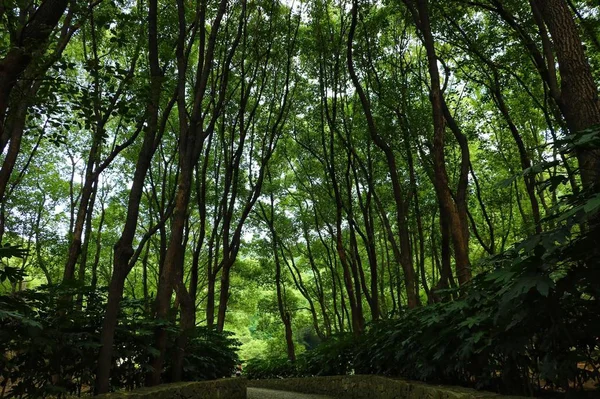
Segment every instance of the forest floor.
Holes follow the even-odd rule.
[[[331,397],[327,396],[307,394],[303,394],[294,392],[281,391],[265,389],[257,388],[248,388],[247,391],[248,396],[246,397],[249,399],[332,399]]]

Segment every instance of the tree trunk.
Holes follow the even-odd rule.
[[[458,280],[460,285],[467,283],[471,278],[471,268],[468,250],[468,222],[466,212],[466,189],[464,181],[465,177],[465,158],[468,158],[468,148],[461,138],[454,129],[461,148],[462,155],[461,166],[461,180],[456,198],[454,199],[450,188],[444,151],[445,145],[446,122],[454,123],[453,119],[448,121],[445,103],[442,93],[435,44],[430,25],[428,0],[404,0],[412,14],[415,24],[422,34],[423,43],[427,52],[428,68],[431,82],[430,91],[430,99],[432,107],[434,130],[433,144],[431,149],[433,161],[434,186],[440,209],[440,219],[448,221],[448,229],[452,239]],[[466,168],[468,175],[468,162]]]
[[[352,21],[349,32],[347,47],[347,64],[351,79],[359,97],[367,122],[369,132],[371,137],[375,143],[385,154],[391,176],[394,198],[396,203],[397,223],[399,231],[400,249],[400,262],[404,273],[405,287],[407,294],[409,308],[414,308],[420,305],[420,300],[418,294],[415,289],[416,286],[415,271],[412,260],[412,250],[410,246],[406,205],[400,182],[395,156],[391,147],[379,135],[371,109],[369,100],[360,83],[354,67],[353,58],[353,40],[358,18],[358,1],[354,0],[352,10]]]
[[[113,343],[115,334],[120,306],[120,302],[123,296],[126,275],[120,269],[114,269],[112,277],[109,286],[107,305],[100,337],[101,347],[98,362],[95,391],[96,394],[107,393],[110,388],[110,373],[112,366]]]
[[[100,260],[101,251],[102,245],[102,232],[104,224],[105,216],[105,207],[103,197],[100,201],[101,207],[101,212],[100,219],[98,227],[95,245],[96,246],[95,251],[94,262],[92,266],[92,270],[91,281],[90,286],[92,291],[96,290],[98,278],[97,273],[98,268]]]
[[[187,37],[186,6],[184,0],[178,0],[177,4],[179,32],[176,51],[178,72],[177,89],[178,94],[177,99],[179,126],[179,173],[171,226],[171,234],[165,257],[165,262],[160,274],[155,304],[156,318],[166,320],[170,309],[173,289],[177,289],[181,300],[185,300],[185,288],[180,280],[183,276],[182,269],[184,257],[183,239],[190,199],[194,169],[202,150],[206,138],[213,127],[222,105],[225,87],[219,87],[220,92],[212,117],[210,126],[205,130],[202,108],[213,63],[218,31],[226,11],[227,1],[221,0],[210,29],[208,42],[204,42],[206,31],[206,6],[201,6],[198,11],[201,39],[201,44],[198,55],[199,59],[193,96],[192,113],[188,115],[186,100],[189,97],[186,92],[189,57],[185,50]],[[157,385],[161,382],[164,361],[166,356],[167,334],[165,328],[158,328],[155,333],[156,348],[160,354],[150,361],[153,371],[148,375],[146,384],[150,386]],[[226,85],[226,78],[222,83]]]
[[[155,306],[156,318],[160,320],[167,320],[169,312],[171,308],[171,299],[176,280],[178,273],[178,269],[182,267],[183,260],[183,256],[185,249],[182,244],[187,215],[187,211],[190,199],[192,166],[189,161],[182,160],[180,163],[180,172],[174,210],[171,225],[171,237],[167,249],[164,266],[159,278]],[[155,335],[156,343],[155,345],[160,354],[151,360],[151,365],[154,371],[152,372],[147,381],[147,385],[152,386],[160,384],[166,352],[167,342],[167,333],[165,329],[158,328]]]
[[[180,382],[183,378],[183,372],[186,346],[189,338],[194,333],[196,315],[195,314],[195,303],[190,294],[186,290],[180,277],[177,283],[176,291],[181,305],[180,331],[176,341],[175,352],[173,356],[171,382]],[[182,267],[179,272],[183,272]]]
[[[162,87],[162,73],[159,66],[158,49],[157,16],[158,11],[157,0],[150,0],[148,13],[149,29],[149,54],[151,73],[151,93],[148,108],[150,117],[136,166],[128,203],[126,220],[121,236],[114,246],[114,257],[113,272],[109,286],[109,294],[106,313],[104,318],[100,337],[101,347],[98,360],[98,367],[95,390],[96,394],[108,393],[110,386],[110,372],[112,361],[114,336],[117,324],[121,300],[123,296],[124,283],[132,267],[130,260],[134,253],[133,246],[139,215],[139,209],[144,187],[145,179],[158,144],[155,139],[158,127],[158,117]]]
[[[288,361],[295,362],[296,358],[291,323],[291,316],[286,304],[286,300],[284,295],[285,291],[282,280],[281,260],[279,255],[278,240],[277,234],[274,223],[275,216],[274,205],[274,197],[272,192],[270,195],[270,204],[269,213],[266,212],[261,204],[260,206],[263,217],[268,225],[271,236],[271,243],[275,264],[275,278],[277,299],[279,314],[284,326]],[[270,172],[269,174],[269,181],[270,179]]]
[[[222,332],[224,328],[227,309],[227,304],[229,299],[230,293],[229,289],[230,287],[230,276],[231,268],[233,265],[233,259],[224,259],[224,264],[222,268],[221,275],[220,287],[219,300],[219,305],[217,315],[217,331]]]
[[[214,327],[215,315],[215,292],[216,276],[209,270],[208,276],[207,289],[206,319],[207,327],[212,328]]]
[[[69,3],[69,0],[44,0],[39,6],[27,23],[22,29],[16,43],[11,43],[12,47],[0,62],[0,137],[4,137],[4,122],[12,90],[20,77],[30,64],[36,52],[42,49],[63,15]]]
[[[323,321],[325,328],[325,338],[330,337],[332,332],[330,317],[325,304],[325,294],[323,284],[322,276],[317,264],[313,255],[312,246],[310,238],[308,225],[304,217],[302,217],[302,228],[304,240],[306,241],[307,255],[313,274],[317,291],[319,305],[323,316]]]
[[[7,127],[10,132],[10,143],[0,171],[0,203],[4,203],[6,192],[10,178],[20,151],[22,137],[25,126],[27,116],[27,112],[29,105],[29,101],[21,101],[18,105],[16,109],[11,112],[12,114],[8,120]],[[0,218],[0,239],[2,239],[4,231],[4,217]],[[0,124],[4,131],[4,122],[0,116]],[[32,90],[29,94],[35,94]]]
[[[497,76],[493,92],[498,108],[501,112],[517,145],[522,170],[525,171],[531,167],[531,161],[527,150],[520,134],[509,113],[508,108],[505,103],[499,84]],[[530,170],[527,175],[524,176],[524,181],[532,209],[532,213],[536,234],[542,233],[541,219],[539,205],[535,192],[535,175]]]
[[[563,0],[538,0],[537,4],[552,38],[559,66],[561,90],[561,104],[567,124],[572,133],[576,133],[600,124],[600,100],[597,86],[595,82],[587,59],[579,32],[567,2]],[[600,189],[600,149],[579,149],[577,153],[582,181],[584,188],[592,188],[597,193]]]
[[[89,250],[91,239],[93,216],[93,212],[89,211],[86,217],[84,233],[84,241],[82,247],[77,278],[77,280],[81,286],[85,286],[85,277],[89,255]],[[94,208],[97,196],[98,185],[98,181],[95,182],[89,207],[91,211]],[[83,304],[83,292],[77,295],[76,308],[80,310]]]

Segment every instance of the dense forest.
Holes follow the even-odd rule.
[[[253,378],[363,373],[389,375],[525,395],[570,393],[600,386],[600,5],[597,0],[176,0],[0,0],[0,397],[41,397],[106,392],[176,381],[227,377],[241,361]]]

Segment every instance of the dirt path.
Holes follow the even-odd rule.
[[[249,399],[334,399],[328,396],[296,393],[294,392],[279,391],[257,388],[248,388],[247,391],[248,396],[246,397]]]

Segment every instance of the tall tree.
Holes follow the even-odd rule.
[[[137,160],[131,189],[127,206],[127,214],[122,234],[114,246],[114,256],[113,271],[109,287],[109,292],[107,306],[100,338],[102,345],[99,356],[95,390],[97,394],[108,393],[110,386],[109,380],[111,367],[114,337],[119,309],[119,305],[123,295],[125,280],[134,265],[130,261],[134,253],[133,245],[138,221],[140,205],[147,173],[153,156],[158,146],[157,133],[159,126],[159,112],[163,81],[163,73],[160,67],[158,48],[158,5],[157,0],[149,0],[148,15],[148,49],[150,69],[150,94],[147,106],[148,122],[145,130],[143,142]],[[162,117],[168,117],[168,112]]]
[[[403,0],[413,17],[414,23],[422,37],[422,41],[426,51],[430,81],[430,98],[433,114],[434,134],[431,148],[433,159],[434,185],[440,208],[440,219],[442,226],[442,230],[447,229],[452,237],[458,281],[461,285],[467,283],[470,279],[472,274],[469,256],[469,236],[466,209],[466,198],[468,167],[470,162],[466,139],[459,130],[449,111],[443,96],[434,37],[431,28],[428,0]],[[446,129],[447,125],[454,132],[459,142],[462,155],[461,166],[461,176],[456,194],[452,193],[446,165],[445,146]]]
[[[568,4],[565,0],[542,0],[535,2],[531,2],[533,13],[540,12],[551,36],[558,63],[560,75],[560,103],[568,126],[573,134],[600,125],[600,97],[597,84],[593,77],[589,63],[586,57],[580,33]],[[590,188],[596,192],[599,190],[600,168],[600,151],[596,149],[587,150],[579,148],[577,156],[579,163],[582,182],[585,188]]]
[[[156,296],[155,309],[157,318],[166,319],[171,306],[172,291],[175,289],[183,307],[189,308],[194,306],[183,283],[183,263],[184,249],[183,245],[184,231],[188,212],[194,168],[202,151],[205,139],[211,134],[219,117],[224,102],[231,60],[239,42],[241,32],[240,28],[225,59],[220,62],[221,72],[216,87],[219,91],[213,93],[211,113],[204,109],[204,101],[211,76],[219,32],[227,9],[228,0],[221,0],[209,28],[207,27],[208,15],[208,5],[203,1],[195,13],[199,32],[195,84],[192,88],[192,103],[188,114],[188,81],[187,76],[191,62],[190,51],[186,50],[196,39],[194,34],[187,45],[188,37],[187,8],[183,1],[177,1],[178,19],[178,34],[176,54],[177,60],[177,106],[179,125],[179,173],[169,243],[166,250],[165,261],[161,271]],[[160,383],[166,348],[166,333],[163,328],[158,328],[156,334],[156,345],[160,353],[152,361],[153,372],[148,376],[147,385],[156,385]],[[227,19],[227,24],[231,23],[231,19]],[[192,326],[184,325],[184,329]]]

